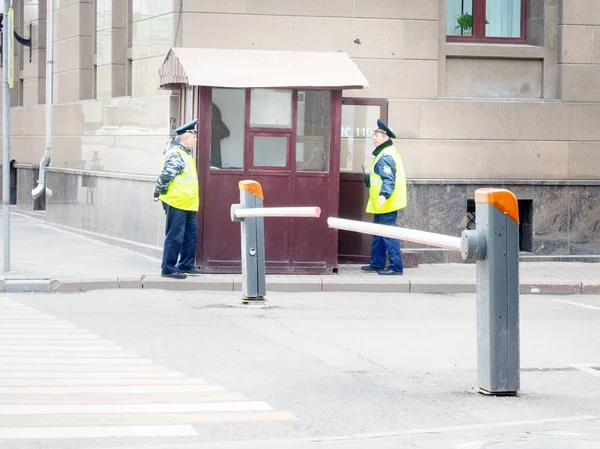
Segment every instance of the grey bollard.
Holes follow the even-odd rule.
[[[264,199],[261,186],[257,181],[246,180],[239,182],[240,194],[240,204],[231,205],[231,220],[241,222],[241,252],[242,274],[242,288],[243,302],[248,303],[252,301],[263,301],[266,295],[266,287],[264,243],[264,217],[255,217],[237,218],[234,212],[239,209],[262,208]]]
[[[476,210],[476,231],[463,231],[461,245],[463,259],[476,259],[477,291],[477,366],[479,391],[484,394],[499,395],[516,395],[520,387],[519,312],[519,249],[518,245],[519,225],[518,202],[513,193],[504,189],[479,189],[475,192]]]

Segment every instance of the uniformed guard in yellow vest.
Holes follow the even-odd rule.
[[[379,119],[373,134],[373,141],[376,148],[373,152],[374,159],[371,164],[370,173],[364,177],[369,191],[369,198],[366,209],[367,213],[374,214],[374,223],[383,225],[396,226],[398,211],[406,206],[407,201],[406,180],[402,160],[391,140],[397,136]],[[375,272],[381,275],[403,275],[403,266],[401,257],[400,242],[396,239],[374,236],[373,240],[370,264],[362,267],[362,271]],[[389,267],[385,268],[387,256],[389,259]]]
[[[173,131],[178,135],[168,143],[163,152],[163,159],[161,172],[157,180],[154,195],[155,201],[161,200],[166,216],[166,235],[164,244],[161,275],[177,279],[184,279],[189,274],[193,275],[200,274],[200,270],[195,266],[195,256],[198,233],[198,225],[196,215],[199,208],[199,188],[196,164],[192,155],[196,147],[196,127],[198,120],[195,120]]]

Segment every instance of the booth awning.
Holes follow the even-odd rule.
[[[204,86],[231,88],[309,88],[332,89],[360,89],[369,86],[366,78],[347,54],[336,52],[311,52],[240,50],[193,48],[171,48],[159,72],[161,88],[173,85]]]

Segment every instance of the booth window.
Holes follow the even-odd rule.
[[[298,91],[297,114],[296,159],[296,171],[327,172],[329,165],[330,143],[330,99],[331,95],[329,91]]]
[[[253,144],[254,151],[253,162],[253,166],[258,167],[287,167],[288,139],[286,136],[258,135],[254,135]]]
[[[254,128],[292,128],[292,90],[274,89],[251,89],[251,103],[250,126]]]
[[[340,170],[344,172],[362,173],[362,169],[369,170],[374,147],[372,139],[373,132],[376,127],[378,118],[387,121],[387,103],[385,100],[373,99],[355,99],[345,98],[343,101],[342,112]]]
[[[245,130],[245,104],[246,98],[245,89],[235,89],[213,88],[212,93],[211,151],[211,168],[242,170],[244,158]]]
[[[447,0],[446,18],[447,24],[447,40],[452,42],[525,43],[525,34],[527,18],[527,0]]]

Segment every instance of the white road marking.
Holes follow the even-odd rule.
[[[44,349],[49,346],[55,346],[59,347],[70,346],[109,346],[107,347],[115,346],[114,342],[110,340],[98,340],[90,341],[85,339],[81,340],[75,339],[67,339],[69,340],[50,338],[52,339],[39,339],[35,340],[23,339],[16,339],[12,338],[10,339],[2,338],[0,347],[23,346],[23,348],[34,346]]]
[[[0,348],[2,353],[10,351],[23,351],[26,353],[29,351],[58,351],[56,352],[69,351],[75,352],[82,351],[96,352],[111,351],[124,351],[123,348],[115,345],[104,345],[94,346],[86,345],[54,346],[50,345],[46,346],[24,345],[19,344],[17,345],[6,344],[4,340],[1,341]]]
[[[31,333],[25,332],[21,333],[15,332],[7,333],[0,331],[0,340],[4,341],[6,339],[15,339],[38,340],[45,340],[51,338],[69,339],[78,340],[93,340],[99,338],[97,335],[75,332],[67,334],[68,333],[56,333],[52,332],[40,333]]]
[[[596,377],[600,377],[600,363],[596,363],[594,364],[576,364],[570,365],[573,367],[577,369],[592,375]],[[592,368],[597,366],[597,369]]]
[[[140,414],[169,413],[227,412],[252,411],[269,411],[273,409],[266,403],[261,401],[242,401],[238,402],[187,403],[132,404],[53,404],[49,405],[45,404],[22,405],[20,404],[0,405],[0,415],[44,415],[67,414]]]
[[[82,372],[52,371],[44,370],[39,372],[23,371],[0,371],[0,383],[5,379],[97,379],[156,379],[179,378],[186,377],[183,373],[174,371],[138,372],[129,372],[125,371],[117,372],[112,371],[106,372]]]
[[[119,378],[99,379],[95,378],[87,379],[76,378],[66,379],[38,378],[34,379],[10,379],[0,378],[0,387],[15,386],[32,386],[36,387],[47,386],[100,386],[109,385],[122,386],[129,385],[133,386],[150,385],[206,385],[206,381],[200,379],[178,378],[134,378],[124,379],[120,377]]]
[[[565,300],[557,300],[559,299],[555,300],[555,301],[573,305],[585,308],[596,310],[600,310],[600,307],[591,306],[586,304],[579,303]]]
[[[221,387],[210,385],[189,385],[183,386],[179,385],[167,386],[61,386],[39,387],[0,387],[0,394],[4,395],[13,394],[27,395],[28,394],[45,394],[49,395],[64,394],[150,394],[183,393],[203,393],[222,392],[227,391]]]
[[[139,372],[139,370],[158,372],[169,372],[168,368],[158,365],[145,365],[141,367],[138,365],[51,365],[29,364],[15,364],[10,366],[4,365],[0,365],[0,374],[7,373],[14,371],[20,371],[41,372],[45,373],[52,372],[122,372]]]
[[[15,323],[8,324],[4,323],[0,323],[0,328],[4,330],[13,330],[20,329],[18,330],[26,329],[47,330],[51,329],[55,330],[59,329],[63,330],[67,330],[76,329],[76,326],[72,324],[54,324],[56,323],[48,324],[35,323],[21,324],[13,324]]]
[[[171,425],[169,426],[109,426],[87,427],[28,427],[0,428],[0,439],[30,439],[34,440],[41,439],[89,438],[128,437],[155,437],[178,436],[198,436],[192,425]]]
[[[65,352],[58,351],[54,352],[46,351],[36,351],[24,352],[0,350],[0,359],[7,358],[13,358],[20,357],[48,359],[60,358],[65,359],[107,358],[132,359],[141,357],[137,353],[121,351],[109,351],[101,352],[93,351],[87,352],[83,351]]]
[[[82,365],[86,364],[105,365],[119,365],[123,364],[138,365],[149,365],[153,362],[147,359],[129,358],[95,358],[33,358],[21,357],[0,357],[0,366],[7,366],[11,364],[27,363],[38,364],[65,364]]]

